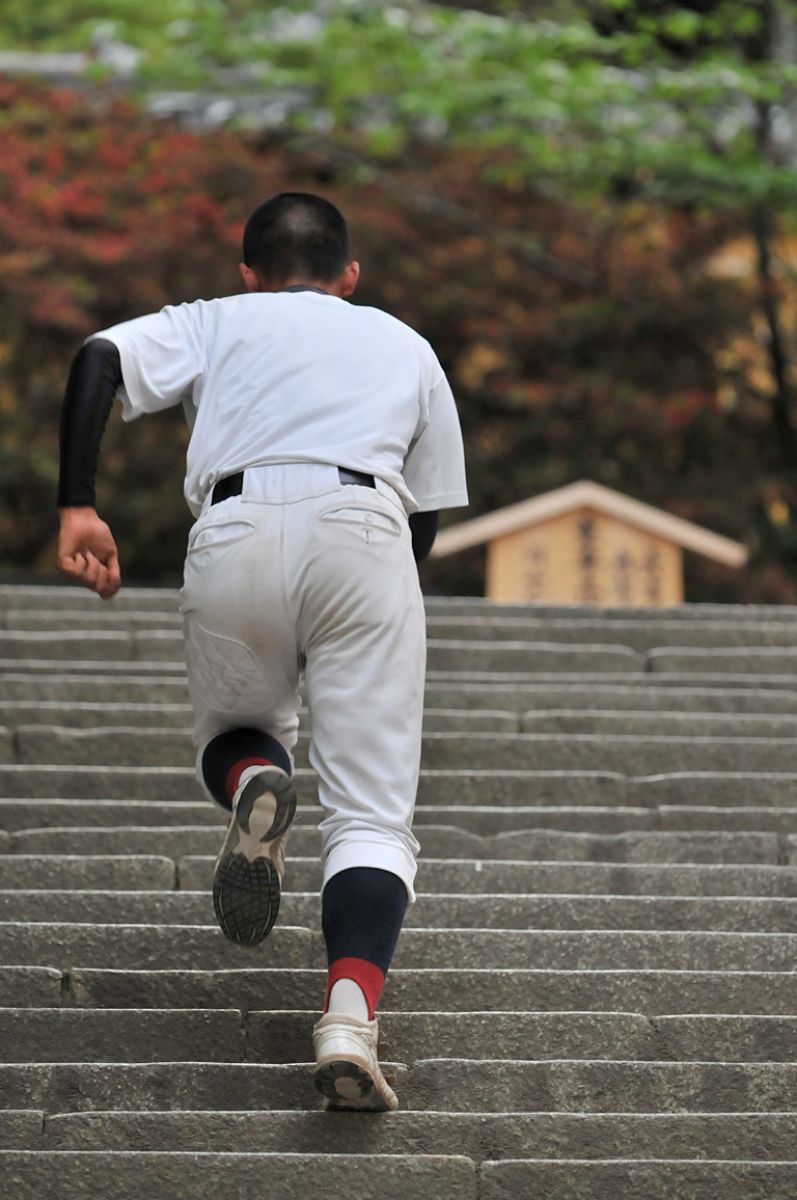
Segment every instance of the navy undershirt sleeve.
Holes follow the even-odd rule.
[[[439,513],[435,510],[410,514],[409,521],[412,543],[412,547],[415,560],[419,562],[429,554],[437,534]]]
[[[62,409],[60,431],[60,471],[58,493],[58,507],[95,507],[95,481],[101,441],[116,392],[122,382],[122,370],[118,348],[108,339],[96,338],[86,343],[77,353],[71,365]]]

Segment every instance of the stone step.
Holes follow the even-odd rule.
[[[648,670],[655,674],[659,672],[684,674],[688,673],[737,676],[743,672],[769,676],[794,675],[797,665],[797,650],[786,647],[761,647],[756,648],[740,648],[706,649],[691,647],[654,649],[649,652],[647,660]]]
[[[682,771],[772,771],[797,772],[797,738],[649,736],[480,733],[429,733],[424,736],[421,763],[426,769],[481,769],[487,759],[499,761],[503,769],[607,771],[636,776]],[[192,766],[197,754],[188,732],[158,728],[103,727],[86,730],[43,725],[19,725],[12,740],[8,730],[0,739],[0,762],[36,765]],[[297,765],[306,767],[309,737],[301,734],[295,752]]]
[[[498,1071],[490,1060],[437,1059],[416,1061],[410,1070],[385,1060],[386,1068],[396,1075],[396,1090],[404,1109],[419,1111],[468,1112],[477,1096],[481,1112],[538,1111],[541,1101],[559,1111],[632,1112],[797,1112],[797,1063],[710,1063],[612,1062],[602,1060],[502,1061]],[[154,1111],[165,1102],[174,1110],[318,1109],[322,1106],[313,1082],[313,1068],[309,1058],[302,1064],[155,1063],[151,1064],[0,1064],[0,1086],[10,1108],[38,1108],[53,1112],[126,1109]]]
[[[600,929],[736,931],[770,933],[793,933],[797,928],[797,898],[737,897],[714,899],[699,897],[629,897],[610,895],[506,895],[434,894],[418,892],[415,904],[408,909],[404,928],[483,928],[486,920],[493,929]],[[191,925],[207,925],[215,922],[211,892],[137,891],[39,891],[17,889],[0,891],[0,921]],[[281,899],[280,922],[289,926],[319,927],[321,907],[318,892],[285,892]]]
[[[642,1012],[650,1016],[671,1014],[792,1016],[797,1010],[797,972],[648,970],[439,969],[415,970],[391,968],[386,983],[382,1006],[393,1011],[623,1011]],[[0,992],[7,1007],[23,1007],[32,1003],[25,989],[35,987],[48,998],[36,1001],[38,1006],[63,1003],[83,1008],[235,1008],[260,1011],[271,997],[274,1008],[319,1011],[326,988],[326,971],[255,968],[228,970],[141,970],[74,967],[62,980],[60,999],[52,999],[53,977],[34,975],[32,986],[23,969],[0,968]]]
[[[544,1113],[418,1113],[399,1110],[388,1118],[368,1121],[368,1148],[371,1153],[430,1153],[440,1146],[478,1162],[503,1157],[598,1158],[626,1156],[632,1146],[639,1158],[786,1159],[794,1153],[794,1116],[789,1113],[660,1113],[652,1114]],[[218,1112],[110,1112],[58,1114],[48,1117],[43,1132],[40,1113],[20,1112],[1,1135],[7,1148],[37,1148],[64,1150],[158,1150],[168,1145],[172,1151],[285,1152],[312,1145],[318,1153],[359,1153],[362,1149],[362,1120],[353,1121],[348,1113],[272,1111],[240,1113]]]
[[[490,805],[503,804],[519,806],[555,801],[563,803],[610,805],[641,802],[629,800],[631,784],[625,777],[615,772],[575,771],[514,771],[499,769],[478,770],[425,770],[420,773],[418,804],[483,804],[488,793]],[[22,798],[149,800],[159,802],[199,801],[203,797],[192,767],[75,765],[0,765],[0,796]],[[314,804],[317,800],[317,781],[314,771],[300,767],[294,777],[300,804]],[[785,774],[772,777],[775,781],[766,793],[794,795],[788,784],[797,777]],[[742,793],[744,799],[749,795],[748,780],[756,777],[746,776]]]
[[[22,725],[50,725],[78,729],[112,726],[151,728],[157,726],[179,729],[190,736],[192,713],[190,704],[147,703],[127,704],[108,702],[78,702],[65,706],[63,701],[9,701],[0,701],[0,724],[13,730]],[[521,721],[518,713],[488,709],[450,709],[428,708],[424,710],[423,727],[426,732],[466,731],[481,732],[519,732]],[[307,709],[302,709],[299,714],[304,728],[309,724]],[[770,737],[780,732],[779,727],[773,723]]]
[[[797,791],[797,772],[708,771],[682,771],[629,778],[616,772],[581,770],[497,770],[424,769],[419,777],[418,806],[444,806],[519,807],[561,805],[612,807],[650,807],[681,806],[793,808]],[[202,803],[208,813],[215,811],[204,799],[190,767],[140,767],[0,764],[0,795],[8,798],[89,801],[137,801],[161,804]],[[314,771],[299,767],[295,779],[300,805],[317,805],[317,784]]]
[[[50,890],[54,888],[85,889],[136,890],[173,889],[176,885],[175,863],[170,859],[160,857],[112,856],[108,857],[0,855],[0,889],[30,888]]]
[[[66,991],[67,981],[62,972],[54,968],[44,967],[0,967],[0,1005],[4,1006],[17,1007],[21,1005],[35,1007],[60,1007]]]
[[[598,701],[598,707],[606,707],[600,698],[605,687],[666,691],[689,689],[720,691],[771,691],[781,695],[797,691],[797,673],[747,670],[741,665],[738,670],[672,672],[657,668],[653,675],[651,661],[646,661],[644,670],[616,674],[598,670],[571,669],[499,670],[427,669],[426,682],[427,696],[439,689],[456,690],[472,707],[484,707],[486,695],[499,688],[504,696],[531,689],[555,691],[564,687],[591,688]],[[72,678],[117,680],[121,690],[126,687],[128,679],[160,681],[166,678],[185,695],[187,686],[183,659],[136,661],[91,658],[49,659],[41,657],[13,658],[0,656],[0,679],[23,676],[32,682],[37,679],[46,683],[56,676],[67,675]]]
[[[681,620],[691,622],[704,620],[797,621],[797,606],[781,604],[726,604],[689,602],[671,607],[642,609],[624,606],[602,608],[593,604],[567,605],[535,602],[499,603],[480,597],[470,596],[458,597],[428,595],[423,598],[429,614],[461,616],[467,614],[502,617],[525,616],[536,618],[560,617],[614,620]],[[2,584],[0,588],[0,610],[42,608],[60,611],[178,611],[182,595],[178,588],[126,586],[110,601],[103,601],[82,587],[66,584]]]
[[[102,612],[107,608],[117,612],[147,610],[177,612],[182,598],[178,589],[138,587],[124,587],[111,601],[104,601],[84,588],[73,585],[17,585],[7,584],[0,586],[0,608],[7,610],[11,608],[29,610],[39,608],[62,611],[91,611]]]
[[[668,1016],[650,1019],[637,1013],[511,1012],[441,1012],[407,1013],[382,1010],[380,1020],[381,1055],[388,1060],[409,1064],[428,1058],[480,1059],[489,1043],[493,1060],[532,1060],[604,1059],[614,1061],[792,1062],[797,1051],[797,1018],[753,1016]],[[0,1009],[0,1062],[48,1063],[73,1061],[77,1047],[83,1062],[218,1062],[295,1063],[311,1059],[310,1034],[319,1013],[314,1011],[241,1012],[237,1010],[78,1009],[21,1007]]]
[[[142,1194],[162,1200],[211,1200],[234,1195],[235,1200],[256,1200],[262,1196],[265,1179],[270,1200],[292,1200],[302,1191],[335,1200],[349,1198],[353,1187],[360,1195],[378,1195],[381,1200],[425,1200],[433,1194],[437,1200],[477,1200],[475,1165],[468,1159],[442,1155],[302,1154],[126,1153],[122,1152],[0,1151],[0,1173],[10,1189],[9,1200],[40,1200],[51,1197],[61,1200],[108,1200],[110,1187],[114,1200],[141,1200]]]
[[[100,609],[14,608],[0,609],[0,629],[15,632],[52,632],[100,629],[118,632],[130,632],[135,630],[164,629],[182,630],[183,620],[179,611],[136,609],[119,610],[107,605]]]
[[[210,969],[223,967],[244,969],[255,961],[281,968],[307,968],[324,965],[320,935],[307,929],[278,925],[270,934],[267,942],[258,948],[243,947],[228,941],[216,926],[116,925],[71,924],[60,922],[38,924],[9,922],[0,924],[0,963],[4,965],[44,965],[66,970],[74,966],[121,969],[134,967],[156,969],[169,967],[189,969],[198,963]]]
[[[641,675],[628,677],[620,684],[603,680],[600,687],[577,682],[520,683],[483,682],[476,684],[426,682],[426,706],[430,708],[458,710],[476,708],[513,712],[558,710],[671,711],[676,703],[673,688],[677,688],[678,711],[741,713],[792,713],[797,711],[797,690],[788,690],[780,678],[768,687],[726,687],[720,679],[714,687],[696,687],[688,677],[675,682],[668,677]],[[6,672],[0,676],[0,692],[8,701],[101,704],[116,703],[130,705],[151,702],[162,704],[188,704],[187,681],[173,673],[165,676],[137,675],[138,664],[130,664],[127,675],[65,673],[62,663],[52,662],[48,673]]]
[[[205,801],[161,803],[137,801],[24,800],[0,800],[0,829],[12,834],[32,830],[94,829],[110,831],[134,827],[144,828],[209,827],[221,832],[226,826],[222,809]],[[516,832],[526,828],[559,828],[598,833],[660,827],[660,817],[656,809],[598,806],[541,805],[528,807],[507,806],[415,805],[414,824],[416,828],[438,825],[452,826],[479,836]],[[791,810],[754,808],[731,811],[730,816],[736,818],[736,828],[757,828],[755,823],[758,813],[769,828],[782,828],[774,823],[772,814],[782,814],[784,827],[789,824]],[[297,824],[291,835],[291,845],[294,850],[299,828],[316,824],[324,815],[318,803],[297,806]],[[683,809],[685,821],[699,821],[702,808]],[[705,821],[712,828],[710,812],[727,813],[726,809],[709,811]]]
[[[33,677],[38,675],[48,680],[55,673],[66,673],[72,676],[80,675],[85,678],[114,677],[122,681],[132,674],[139,678],[170,678],[185,689],[186,685],[185,662],[178,660],[131,661],[123,658],[115,659],[98,657],[95,647],[86,647],[86,653],[93,653],[91,658],[69,657],[77,652],[73,647],[59,659],[36,653],[36,647],[32,646],[28,657],[24,657],[24,646],[14,658],[8,650],[0,651],[0,677],[23,674]],[[778,687],[787,687],[789,682],[778,676],[777,683]]]
[[[659,711],[640,714],[623,710],[585,711],[574,709],[529,710],[522,714],[491,709],[426,708],[423,719],[424,732],[507,733],[648,736],[732,738],[794,738],[797,727],[797,714],[717,713]],[[192,711],[189,704],[128,704],[92,702],[34,701],[0,701],[0,724],[12,730],[34,726],[61,729],[90,730],[107,727],[149,730],[157,728],[179,731],[188,739],[191,731]],[[301,709],[300,720],[303,733],[309,735],[309,719],[306,709]]]
[[[560,616],[534,617],[493,613],[483,616],[473,614],[457,615],[427,611],[427,635],[430,640],[489,641],[547,644],[621,644],[643,654],[654,648],[698,646],[702,648],[792,646],[797,628],[795,620],[708,619],[693,623],[680,619],[630,617],[620,620],[595,616],[566,617]],[[147,632],[153,629],[182,633],[182,618],[179,612],[132,609],[119,611],[107,606],[99,610],[0,608],[0,630],[15,632],[47,632],[109,630],[115,632]]]
[[[793,738],[797,730],[797,716],[790,714],[716,714],[692,711],[678,712],[664,710],[642,714],[623,711],[601,711],[585,712],[571,709],[546,711],[534,710],[525,712],[522,717],[523,732],[538,734],[553,734],[649,736],[728,738]],[[2,716],[5,725],[13,725],[13,721]]]
[[[655,649],[675,648],[793,648],[797,632],[797,621],[774,621],[728,620],[692,622],[649,618],[617,620],[557,617],[537,618],[490,615],[485,617],[441,615],[427,613],[427,635],[430,640],[470,641],[546,645],[621,645],[643,655]]]
[[[479,641],[430,638],[427,643],[428,669],[442,671],[531,671],[560,672],[585,671],[618,674],[644,670],[645,656],[626,647],[614,645]],[[0,630],[0,660],[23,661],[34,659],[53,659],[65,663],[88,655],[92,662],[136,662],[153,662],[183,664],[183,635],[179,629],[139,629],[120,631],[92,628],[88,629],[40,632]]]
[[[775,865],[784,859],[779,834],[770,832],[630,832],[605,835],[564,831],[556,828],[524,831],[481,838],[455,828],[426,826],[421,832],[426,857],[471,860],[487,859],[533,863],[542,862],[645,864],[722,864]]]
[[[508,969],[512,967],[563,970],[629,969],[791,971],[797,955],[797,933],[747,933],[706,931],[562,930],[498,930],[484,927],[477,929],[404,929],[393,961],[397,969],[431,969],[456,963],[460,969]],[[7,965],[47,965],[65,970],[71,967],[177,969],[200,965],[206,970],[264,965],[275,968],[321,968],[326,962],[320,931],[278,924],[261,947],[242,947],[227,940],[215,924],[208,926],[5,922],[0,924],[0,963]]]
[[[551,862],[521,863],[503,861],[428,859],[419,861],[417,889],[431,893],[512,894],[607,894],[646,896],[700,896],[709,897],[768,896],[797,897],[797,871],[794,867],[709,864],[667,865]],[[66,890],[173,890],[177,877],[173,860],[161,857],[113,856],[102,857],[0,855],[0,889]],[[322,880],[318,858],[301,859],[291,857],[285,881],[286,889],[302,892],[319,891]],[[180,888],[189,891],[208,891],[211,887],[213,858],[184,858],[178,865]]]
[[[667,805],[648,807],[553,804],[519,807],[497,803],[493,805],[415,805],[414,822],[426,853],[435,853],[436,839],[442,838],[442,852],[448,848],[448,835],[432,827],[454,828],[474,836],[493,839],[531,829],[556,829],[583,833],[610,834],[637,831],[694,831],[715,829],[719,832],[772,832],[785,835],[797,832],[797,807],[751,805]],[[70,829],[115,831],[124,840],[124,829],[159,829],[191,826],[224,830],[223,813],[214,804],[185,802],[159,804],[143,801],[18,800],[0,800],[0,830],[11,834],[34,830],[51,831]],[[291,836],[291,852],[298,853],[300,828],[308,836],[306,827],[316,825],[324,815],[318,803],[297,806],[297,824]],[[133,853],[133,843],[121,840],[119,853]],[[6,847],[24,851],[24,844],[12,842]],[[308,854],[318,846],[308,841]],[[61,844],[56,852],[68,852]]]
[[[670,814],[671,831],[648,831],[655,815],[648,810],[628,810],[629,832],[580,832],[561,827],[560,809],[551,811],[549,821],[540,820],[534,828],[482,837],[454,825],[423,825],[417,831],[423,854],[432,857],[526,861],[689,863],[721,863],[778,864],[781,854],[778,832],[757,832],[755,828],[733,833],[723,832],[722,824],[715,834],[712,825],[684,832]],[[0,838],[0,852],[31,856],[67,855],[106,856],[119,855],[164,856],[177,860],[188,857],[216,856],[223,837],[223,827],[168,826],[157,828],[126,827],[116,828],[58,828],[23,830]],[[315,825],[297,825],[290,831],[289,852],[301,858],[321,853],[321,833]],[[622,828],[622,812],[608,813],[604,825]],[[780,829],[788,830],[787,810],[780,810]],[[586,809],[594,825],[602,810]],[[580,830],[579,813],[568,823]]]
[[[510,1197],[544,1196],[546,1200],[593,1200],[597,1197],[622,1196],[623,1200],[692,1200],[725,1200],[729,1197],[765,1197],[769,1200],[791,1200],[797,1168],[794,1158],[782,1162],[730,1161],[662,1161],[640,1162],[627,1158],[616,1161],[561,1161],[507,1160],[483,1164],[480,1176],[479,1200],[506,1200]]]

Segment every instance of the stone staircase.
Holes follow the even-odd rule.
[[[501,607],[474,600],[430,599],[427,710],[417,828],[423,847],[417,890],[382,1002],[382,1030],[402,1109],[394,1114],[325,1114],[312,1080],[310,1033],[324,993],[316,801],[304,734],[298,748],[300,823],[291,835],[287,888],[278,925],[264,945],[250,951],[227,943],[215,926],[208,884],[223,825],[194,785],[176,592],[129,589],[107,606],[80,589],[0,587],[0,1114],[0,1195],[6,1200],[173,1200],[355,1198],[389,1200],[748,1200],[795,1200],[797,1189],[797,609],[696,606],[657,612]]]

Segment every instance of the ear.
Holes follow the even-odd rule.
[[[258,292],[262,290],[260,281],[255,270],[241,261],[239,267],[247,292]]]
[[[352,261],[347,266],[341,276],[339,282],[339,295],[343,298],[350,296],[355,290],[359,281],[360,271],[360,265],[358,261]]]

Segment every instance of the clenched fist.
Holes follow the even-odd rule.
[[[89,507],[66,507],[59,510],[61,524],[57,555],[57,564],[59,569],[78,580],[97,593],[104,599],[109,599],[119,590],[121,579],[117,547],[109,527],[98,515],[94,509]]]

